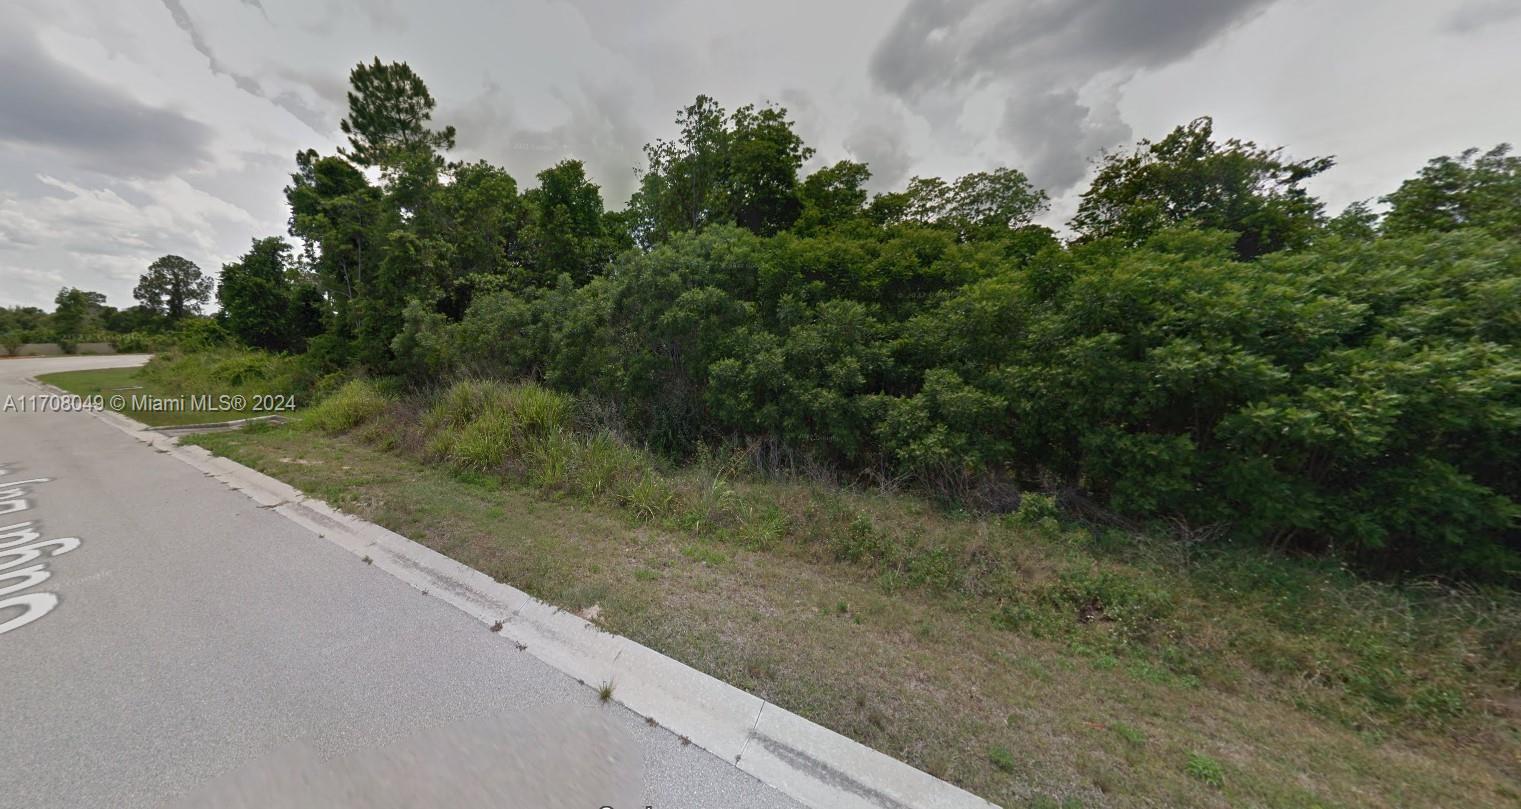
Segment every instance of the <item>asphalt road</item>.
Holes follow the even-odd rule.
[[[133,364],[140,358],[0,359],[0,807],[312,806],[585,807],[778,807],[798,805],[738,769],[615,705],[490,633],[480,622],[400,582],[175,459],[84,413],[3,412],[6,399],[39,393],[23,378],[52,371]]]

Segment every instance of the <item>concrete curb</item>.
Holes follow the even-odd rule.
[[[500,623],[499,636],[552,667],[595,689],[611,683],[613,700],[646,717],[802,803],[820,809],[983,809],[996,805],[628,639],[605,632],[588,621],[553,606],[378,525],[344,513],[276,479],[198,447],[180,445],[177,439],[112,411],[91,414],[161,452],[167,453],[392,575],[493,627]],[[33,384],[56,391],[60,389],[32,380]]]

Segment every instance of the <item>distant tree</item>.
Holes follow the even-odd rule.
[[[1203,117],[1178,128],[1158,142],[1142,140],[1134,151],[1111,154],[1103,160],[1092,186],[1083,195],[1077,212],[1070,224],[1083,240],[1116,238],[1129,245],[1139,244],[1166,227],[1184,223],[1236,233],[1235,253],[1244,261],[1283,249],[1303,246],[1310,240],[1321,217],[1322,205],[1302,187],[1302,183],[1334,165],[1329,156],[1294,162],[1282,157],[1280,149],[1263,149],[1252,142],[1233,139],[1218,145],[1213,139],[1213,119]]]
[[[1501,144],[1481,154],[1478,149],[1468,149],[1457,157],[1443,156],[1429,161],[1416,177],[1405,181],[1399,189],[1382,199],[1391,206],[1384,222],[1384,231],[1397,235],[1429,231],[1449,231],[1464,227],[1484,228],[1503,238],[1521,238],[1521,158],[1511,154],[1512,146]]]
[[[119,310],[109,307],[103,312],[102,324],[105,330],[120,334],[143,330],[151,330],[162,324],[160,319],[150,311],[138,305]]]
[[[55,310],[51,319],[52,330],[59,339],[77,338],[91,329],[99,327],[102,313],[105,308],[105,294],[69,287],[61,289],[55,297]]]
[[[49,316],[40,308],[28,306],[0,308],[0,333],[17,333],[42,329]]]
[[[213,281],[205,276],[196,264],[178,255],[166,255],[154,261],[140,279],[133,292],[134,297],[145,308],[171,321],[177,321],[188,315],[200,313],[202,306],[211,298]]]
[[[945,227],[954,230],[960,239],[965,240],[1001,235],[1013,229],[1025,226],[1048,207],[1048,195],[1033,186],[1022,172],[1011,168],[1002,168],[987,172],[977,172],[964,175],[949,183],[937,177],[913,177],[905,191],[879,194],[867,209],[867,216],[880,225],[907,224]]]
[[[1342,212],[1325,223],[1327,232],[1346,239],[1365,240],[1374,238],[1378,234],[1379,217],[1366,201],[1356,201],[1349,204]]]
[[[451,125],[434,131],[428,127],[436,103],[422,79],[405,62],[384,64],[377,58],[370,64],[359,63],[350,73],[351,90],[346,94],[350,113],[340,123],[341,130],[349,138],[350,150],[339,150],[345,157],[362,166],[392,168],[420,154],[441,162],[435,153],[454,147],[455,131]]]

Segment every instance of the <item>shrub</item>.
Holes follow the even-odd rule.
[[[381,414],[389,404],[389,399],[381,393],[377,387],[369,381],[356,379],[346,383],[329,396],[306,411],[302,416],[301,422],[305,427],[326,432],[339,432],[351,429],[371,420]]]

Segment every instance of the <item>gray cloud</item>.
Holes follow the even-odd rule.
[[[1469,0],[1447,15],[1444,25],[1444,31],[1456,34],[1470,34],[1495,24],[1503,23],[1521,16],[1521,3],[1516,0]]]
[[[868,164],[872,174],[869,185],[873,190],[882,191],[898,187],[907,177],[913,162],[902,127],[884,122],[870,122],[860,126],[844,139],[843,145],[854,160]]]
[[[1065,190],[1077,184],[1087,173],[1089,157],[1114,144],[1131,140],[1132,129],[1121,120],[1114,104],[1109,102],[1097,112],[1079,102],[1076,92],[1070,89],[1041,94],[1014,95],[1007,102],[1000,132],[1018,151],[1029,167],[1027,174],[1035,185],[1044,189]]]
[[[568,114],[561,123],[545,127],[531,127],[519,123],[501,85],[488,79],[482,92],[462,104],[442,109],[436,120],[457,127],[456,151],[465,156],[484,158],[507,169],[524,189],[534,186],[536,173],[566,158],[582,159],[591,175],[601,184],[604,201],[609,207],[621,207],[633,191],[635,163],[649,134],[636,120],[634,102],[626,90],[613,84],[601,85],[583,81],[573,88],[552,93]]]
[[[232,69],[219,59],[197,27],[180,0],[160,0],[176,24],[188,36],[194,49],[207,58],[212,73],[229,77],[238,89],[249,94],[269,101],[284,109],[315,131],[324,132],[336,129],[336,123],[328,119],[324,110],[311,106],[298,96],[288,92],[272,95],[267,94],[258,80],[248,75]],[[257,0],[243,0],[244,4],[256,8],[268,19],[267,13]]]
[[[913,0],[875,51],[871,64],[872,77],[886,90],[910,100],[938,87],[954,87],[1032,74],[1085,80],[1103,71],[1161,67],[1181,59],[1270,4],[1273,0],[1077,0],[1066,1],[1042,0],[1008,3],[991,0]]]
[[[0,142],[63,154],[81,168],[117,176],[161,177],[196,165],[210,158],[209,146],[213,133],[206,125],[173,111],[148,106],[96,83],[74,69],[56,62],[32,40],[14,33],[0,42],[0,129]]]
[[[1186,57],[1267,7],[1274,0],[1097,0],[998,2],[994,0],[912,0],[873,54],[869,70],[875,83],[911,106],[939,129],[954,128],[968,95],[993,85],[1010,97],[1001,130],[1025,160],[1043,160],[1051,165],[1025,167],[1032,176],[1047,177],[1049,191],[1063,192],[1083,176],[1079,167],[1094,150],[1115,144],[1107,138],[1128,138],[1129,130],[1110,103],[1095,111],[1078,101],[1078,92],[1100,78],[1115,87],[1142,70],[1166,66]]]

